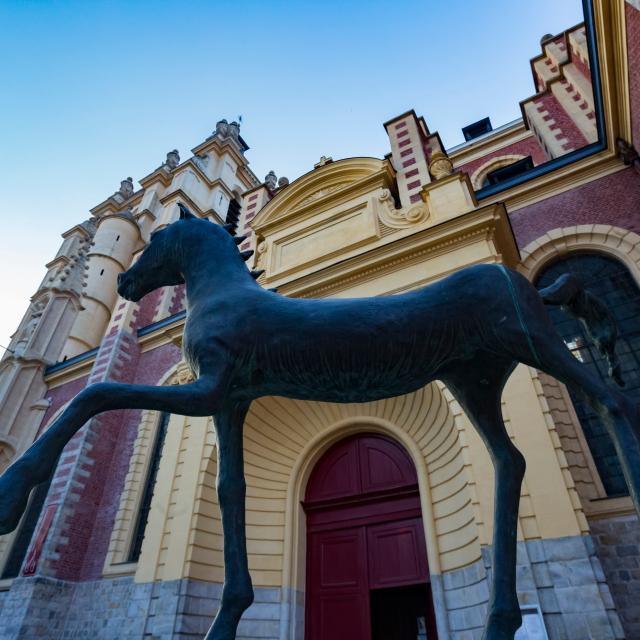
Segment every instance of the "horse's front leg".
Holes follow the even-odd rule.
[[[237,627],[243,612],[253,603],[253,589],[248,567],[245,528],[245,500],[246,488],[243,463],[243,425],[250,403],[240,403],[226,406],[214,416],[214,420],[218,443],[218,464],[217,487],[219,505],[222,517],[224,553],[224,572],[225,578],[220,607],[212,626],[206,636],[205,640],[235,640]]]
[[[513,363],[490,356],[469,363],[443,379],[465,411],[489,450],[495,471],[495,495],[493,549],[493,576],[488,615],[482,640],[513,640],[515,633],[523,622],[517,597],[516,572],[517,527],[520,492],[526,466],[524,458],[511,441],[506,431],[501,412],[501,393],[507,378],[513,369]]]
[[[122,409],[150,409],[186,415],[208,416],[220,406],[223,387],[223,376],[206,375],[189,385],[160,387],[105,382],[89,386],[76,396],[62,414],[26,452],[4,472],[0,479],[0,536],[15,529],[24,511],[32,488],[48,479],[53,472],[64,447],[78,430],[91,418],[104,411]]]

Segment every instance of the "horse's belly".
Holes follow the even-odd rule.
[[[301,399],[312,399],[331,402],[366,402],[409,393],[423,386],[432,380],[442,361],[440,357],[428,357],[419,350],[396,351],[393,357],[373,357],[370,353],[360,359],[357,352],[339,354],[334,357],[326,353],[303,359],[291,358],[283,366],[262,372],[262,378],[257,386],[261,387],[261,395],[279,395]]]

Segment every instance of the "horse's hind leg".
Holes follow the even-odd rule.
[[[521,485],[525,470],[525,460],[510,440],[505,428],[501,412],[501,398],[503,387],[514,366],[514,362],[487,355],[448,370],[441,378],[462,406],[488,448],[495,470],[495,498],[493,552],[493,580],[489,605],[489,612],[482,640],[512,640],[522,621],[516,588],[516,556],[518,511]]]
[[[229,405],[214,416],[214,420],[218,442],[218,465],[217,488],[219,505],[222,516],[224,552],[224,573],[225,577],[220,607],[213,624],[204,640],[235,640],[238,623],[243,613],[253,602],[253,590],[248,567],[245,528],[245,500],[246,488],[243,463],[243,426],[249,403],[238,405]]]

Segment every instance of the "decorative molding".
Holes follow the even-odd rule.
[[[305,198],[298,203],[301,206],[317,200],[323,197],[341,189],[345,187],[350,183],[346,182],[341,182],[336,184],[325,187],[314,192],[310,195]]]
[[[195,380],[195,376],[190,366],[185,360],[181,360],[175,367],[175,371],[171,378],[168,380],[167,384],[172,385],[182,385],[190,383]]]
[[[419,203],[407,208],[396,209],[394,199],[389,189],[383,189],[377,197],[377,201],[381,205],[377,207],[378,213],[378,217],[383,224],[389,227],[396,228],[403,228],[425,221],[429,216],[429,210],[427,204],[423,202]]]

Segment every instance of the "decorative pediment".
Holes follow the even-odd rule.
[[[325,164],[302,176],[290,184],[277,195],[263,208],[252,222],[252,226],[260,236],[267,229],[284,223],[289,224],[305,217],[354,199],[361,195],[380,188],[393,189],[394,171],[389,161],[382,159],[360,157],[345,159]]]

